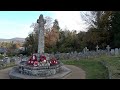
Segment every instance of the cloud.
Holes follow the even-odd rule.
[[[80,16],[80,11],[53,11],[54,15],[54,18],[58,19],[60,27],[63,29],[67,27],[69,30],[74,30],[81,31],[85,31],[86,29],[85,30],[86,26],[82,20]]]

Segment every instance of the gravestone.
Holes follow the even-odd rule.
[[[86,51],[85,52],[85,47],[83,50],[84,55]]]
[[[97,53],[99,48],[97,44],[96,49],[96,51]]]
[[[107,53],[109,56],[110,52],[110,46],[108,44],[106,48],[107,49]]]
[[[119,55],[119,49],[117,48],[115,48],[115,54],[116,56]]]
[[[77,54],[77,51],[74,51],[74,54]]]
[[[83,50],[84,54],[89,51],[89,48],[88,50],[86,46]]]
[[[7,58],[7,64],[11,63],[10,62],[10,58]]]
[[[21,62],[23,58],[23,55],[21,54],[19,56]]]
[[[114,49],[110,49],[112,50],[110,51],[111,55],[115,55],[115,53]]]
[[[3,60],[3,61],[5,64],[9,64],[10,62],[10,58],[9,57],[5,57]]]

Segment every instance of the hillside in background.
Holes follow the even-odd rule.
[[[13,42],[11,41],[16,42],[24,42],[25,40],[25,38],[14,37],[16,38],[6,39],[0,39],[0,42]]]

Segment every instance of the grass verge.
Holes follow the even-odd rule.
[[[78,61],[74,60],[62,60],[62,61],[64,64],[73,65],[77,66],[83,69],[86,73],[86,79],[108,79],[108,70],[100,63],[100,59],[102,58],[91,58],[89,59],[83,59]]]

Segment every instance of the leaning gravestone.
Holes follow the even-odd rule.
[[[44,53],[44,32],[45,28],[44,30],[45,19],[44,21],[43,15],[40,15],[39,19],[37,21],[39,27],[37,28],[39,29],[38,32],[38,50],[37,54],[38,55],[34,54],[26,61],[21,61],[19,65],[16,67],[15,67],[10,71],[9,76],[12,79],[58,79],[58,78],[60,79],[69,74],[70,72],[71,74],[71,70],[66,67],[61,63],[63,62],[61,62],[54,57],[54,55],[50,55],[50,56],[51,57],[47,58],[49,55],[46,55],[46,53]],[[50,60],[47,60],[48,59]]]

